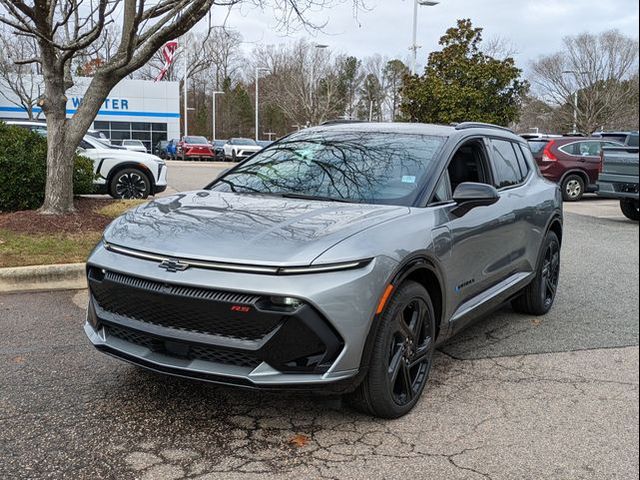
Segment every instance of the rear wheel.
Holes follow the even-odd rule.
[[[428,292],[418,283],[410,281],[402,284],[390,300],[383,314],[378,320],[380,324],[375,340],[368,374],[356,391],[348,398],[356,408],[378,417],[387,418],[397,418],[406,414],[416,405],[426,385],[432,364],[435,336],[435,318],[433,306]]]
[[[632,199],[621,199],[620,202],[620,207],[624,215],[629,219],[635,221],[640,221],[639,201]]]
[[[535,278],[512,303],[514,310],[521,313],[533,315],[543,315],[549,312],[555,300],[559,280],[560,268],[560,243],[557,235],[553,232],[549,232],[545,240],[543,248],[543,256],[539,263]]]
[[[563,199],[569,202],[573,202],[581,200],[584,194],[585,190],[585,183],[583,178],[580,175],[572,174],[565,178],[562,184],[562,189]]]
[[[148,197],[151,192],[151,182],[145,173],[140,170],[132,168],[128,168],[120,171],[115,174],[110,182],[109,191],[110,195],[114,198],[121,199],[143,199]]]

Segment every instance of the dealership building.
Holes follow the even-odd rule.
[[[93,123],[93,129],[101,131],[115,144],[119,144],[125,139],[137,139],[143,141],[149,152],[158,141],[180,137],[180,103],[178,82],[164,81],[156,82],[152,81],[124,79],[109,94]],[[7,120],[28,119],[26,111],[21,105],[16,95],[0,80],[0,119]],[[76,77],[74,86],[67,93],[67,115],[72,116],[77,109],[92,78]],[[27,85],[27,91],[37,92],[41,87],[42,77],[32,76],[35,85]],[[44,116],[38,107],[35,111],[40,120],[44,120]]]

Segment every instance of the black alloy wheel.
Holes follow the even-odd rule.
[[[137,169],[126,169],[116,173],[111,183],[110,193],[114,198],[123,199],[144,199],[149,196],[151,188],[150,182],[146,174]]]
[[[559,282],[561,263],[561,256],[560,251],[561,245],[557,234],[550,230],[544,240],[542,247],[535,278],[524,288],[517,297],[512,300],[512,305],[515,311],[529,315],[543,315],[549,312],[555,301]]]
[[[394,401],[399,405],[403,406],[409,404],[422,391],[430,369],[433,350],[433,335],[425,318],[427,314],[427,307],[423,299],[416,298],[407,304],[398,312],[397,327],[390,345],[388,364],[389,383]]]
[[[549,310],[553,304],[556,296],[559,279],[560,269],[560,253],[559,244],[556,242],[550,242],[547,246],[544,256],[541,274],[541,281],[543,284],[541,289],[543,297],[544,306],[545,310]]]
[[[383,418],[398,418],[408,413],[417,403],[427,383],[432,364],[435,347],[435,316],[432,302],[428,292],[422,285],[412,281],[406,281],[399,286],[388,301],[383,313],[373,321],[379,324],[373,344],[368,373],[362,382],[348,398],[354,407],[366,413]]]

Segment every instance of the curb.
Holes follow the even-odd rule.
[[[83,262],[74,264],[44,265],[22,267],[6,268],[0,268],[0,293],[31,292],[35,291],[52,290],[87,289],[86,278],[86,266]]]

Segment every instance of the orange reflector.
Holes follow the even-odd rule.
[[[394,288],[391,284],[387,286],[387,287],[379,302],[376,314],[380,314],[382,313],[387,302]]]

